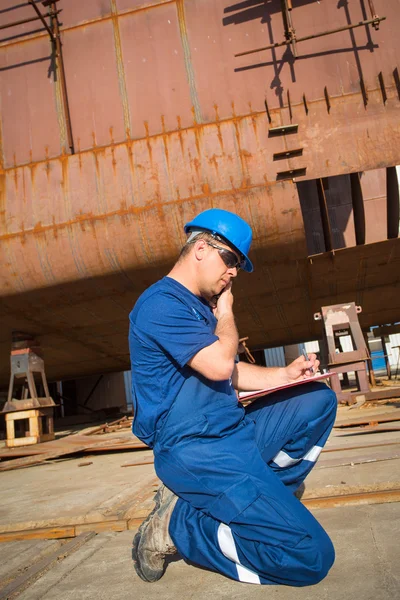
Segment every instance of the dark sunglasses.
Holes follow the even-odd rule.
[[[237,257],[235,253],[210,242],[206,241],[207,245],[208,245],[218,250],[218,252],[225,265],[230,269],[235,268],[238,270],[242,268],[243,264],[243,261],[237,259]]]

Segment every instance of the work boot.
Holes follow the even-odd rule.
[[[171,516],[178,497],[164,485],[161,485],[158,490],[154,498],[155,503],[155,507],[146,519],[141,525],[133,541],[133,557],[135,570],[141,579],[147,582],[154,582],[160,579],[164,573],[166,556],[177,552],[168,530]]]

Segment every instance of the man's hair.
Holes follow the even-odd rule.
[[[192,239],[187,238],[191,240],[187,242],[184,245],[181,250],[178,258],[178,262],[179,262],[190,253],[192,249],[195,242],[199,240],[203,240],[211,242],[211,241],[215,241],[215,236],[205,231],[203,231],[196,234]]]

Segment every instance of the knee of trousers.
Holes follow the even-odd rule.
[[[293,562],[293,575],[297,585],[300,586],[313,585],[318,583],[326,577],[334,562],[335,558],[335,553],[333,545],[328,535],[324,531],[324,535],[316,538],[305,538],[296,546],[295,551],[296,562]]]
[[[333,423],[335,419],[337,410],[337,398],[335,393],[329,387],[324,384],[314,383],[315,388],[312,392],[312,395],[315,396],[315,402],[311,401],[307,403],[305,409],[310,411],[308,418],[309,422],[317,418],[322,419],[329,423]]]
[[[322,393],[321,397],[321,401],[322,407],[324,411],[324,414],[329,421],[333,423],[335,421],[337,410],[337,399],[336,395],[331,388],[326,387]]]

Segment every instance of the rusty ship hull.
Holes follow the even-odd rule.
[[[338,2],[254,0],[233,4],[225,0],[108,0],[41,2],[23,4],[4,0],[0,14],[0,100],[1,104],[0,177],[0,385],[8,383],[10,342],[13,329],[38,336],[45,354],[48,378],[57,379],[128,368],[127,316],[136,299],[146,287],[168,272],[184,242],[183,225],[197,213],[213,206],[237,212],[254,227],[253,275],[242,273],[235,282],[235,309],[239,329],[254,349],[321,338],[320,324],[312,316],[325,305],[354,301],[362,306],[362,327],[399,321],[400,243],[398,237],[398,190],[395,167],[400,164],[399,0],[353,0]],[[297,28],[290,41],[283,5]],[[16,24],[36,16],[39,9],[50,30],[39,20]],[[275,47],[240,56],[235,55],[271,45]]]

